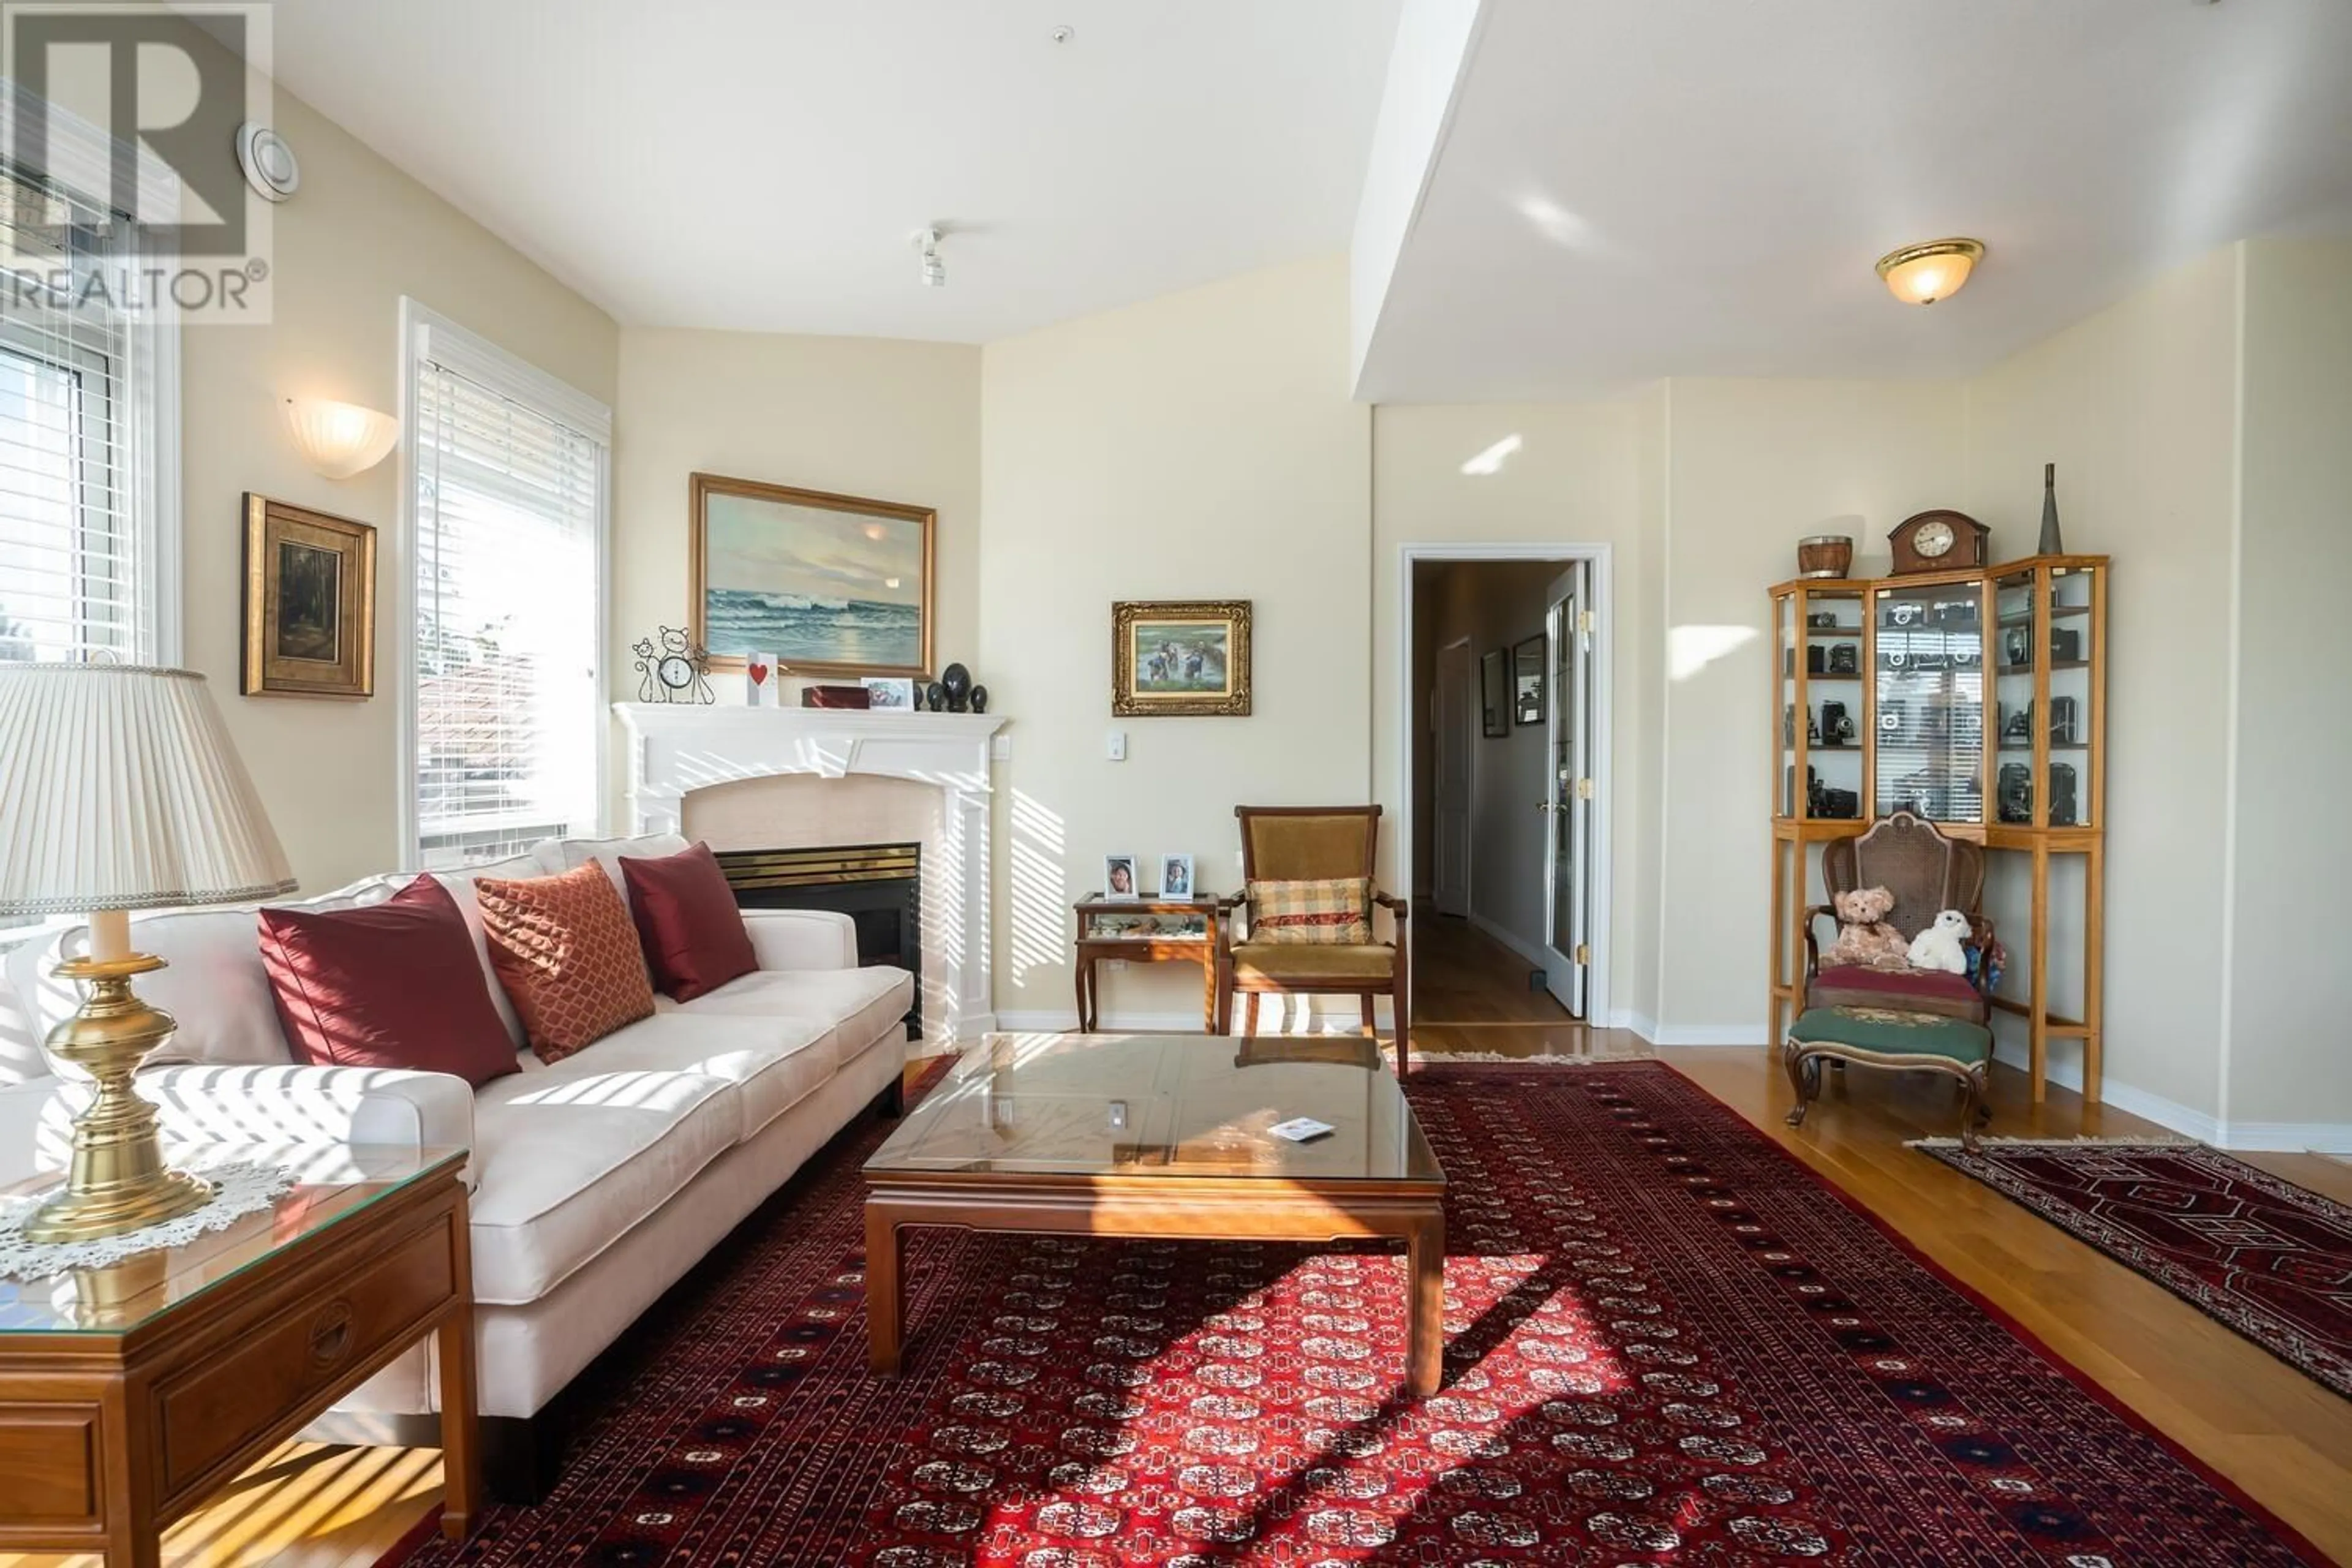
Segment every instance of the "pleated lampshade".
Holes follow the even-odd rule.
[[[202,676],[193,671],[99,664],[0,662],[0,914],[39,916],[257,900],[290,891],[295,885],[289,863]]]

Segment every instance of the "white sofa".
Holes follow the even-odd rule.
[[[171,964],[138,982],[142,996],[176,1015],[181,1030],[139,1082],[161,1109],[167,1140],[299,1146],[335,1143],[467,1146],[481,1415],[531,1417],[676,1280],[861,1110],[896,1090],[904,1066],[912,977],[898,968],[857,966],[851,921],[834,913],[745,910],[760,969],[683,1006],[658,997],[656,1013],[550,1067],[531,1055],[495,977],[489,986],[517,1045],[520,1070],[473,1091],[463,1079],[441,1074],[295,1065],[289,1055],[264,972],[250,907],[156,914],[133,921],[133,944]],[[0,1179],[62,1169],[79,1085],[50,1076],[0,1089]],[[76,1005],[69,990],[48,975],[61,948],[79,951],[79,929],[10,951],[4,968],[19,1028],[42,1032]],[[446,879],[481,941],[470,876],[541,876],[598,858],[673,852],[686,841],[667,836],[634,841],[545,842],[527,856]],[[422,1348],[370,1382],[345,1408],[400,1416],[433,1411],[437,1380]],[[413,878],[394,873],[303,903],[310,907],[359,907],[384,900]]]

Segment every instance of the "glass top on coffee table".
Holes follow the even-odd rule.
[[[1443,1182],[1443,1173],[1396,1080],[1369,1039],[1244,1039],[1205,1035],[992,1034],[913,1109],[864,1168],[869,1176],[1038,1175],[1235,1178],[1310,1183]],[[1272,1135],[1271,1128],[1301,1117],[1329,1124],[1334,1131],[1301,1143]]]

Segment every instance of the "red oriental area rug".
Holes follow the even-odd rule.
[[[2070,1232],[2179,1296],[2336,1393],[2352,1397],[2352,1209],[2201,1144],[1984,1141],[1973,1155],[1940,1139],[1917,1146]]]
[[[1097,1243],[918,1231],[912,1240],[908,1374],[874,1379],[864,1369],[859,1164],[881,1130],[836,1149],[809,1189],[710,1279],[643,1325],[645,1351],[541,1508],[495,1510],[464,1548],[423,1544],[406,1563],[1082,1568],[1123,1564],[1586,1563],[2284,1564],[2325,1560],[1992,1317],[1741,1119],[1661,1063],[1539,1070],[1433,1066],[1412,1080],[1411,1100],[1449,1173],[1446,1387],[1421,1403],[1402,1397],[1404,1279],[1399,1257],[1264,1245]]]

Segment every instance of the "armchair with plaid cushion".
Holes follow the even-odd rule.
[[[1230,1030],[1233,995],[1244,998],[1245,1034],[1256,1034],[1259,999],[1264,994],[1358,995],[1365,1033],[1375,1032],[1375,997],[1384,992],[1392,1001],[1399,1078],[1409,1070],[1408,938],[1410,901],[1381,892],[1373,883],[1381,805],[1362,807],[1235,807],[1241,831],[1244,889],[1221,905],[1242,912],[1247,927],[1237,942],[1230,920],[1220,928],[1229,946],[1221,968],[1229,980],[1218,1027]],[[1391,940],[1376,940],[1374,910],[1389,911]]]

